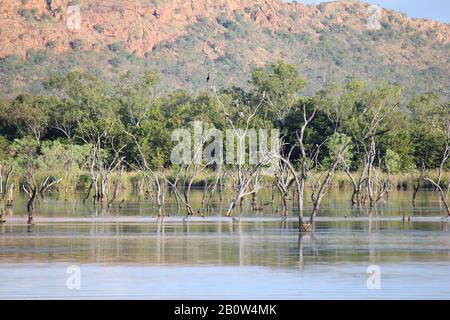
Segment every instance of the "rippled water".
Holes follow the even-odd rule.
[[[36,213],[34,227],[27,226],[22,198],[17,200],[12,214],[6,216],[7,223],[0,227],[0,298],[47,298],[208,299],[363,299],[399,299],[450,299],[450,234],[436,195],[432,192],[422,192],[418,200],[418,208],[412,209],[410,192],[393,192],[389,201],[373,211],[351,209],[348,204],[348,192],[335,190],[318,217],[314,235],[299,236],[295,215],[285,219],[276,214],[276,206],[268,206],[264,212],[252,213],[245,204],[236,222],[223,216],[220,203],[216,203],[213,211],[204,218],[196,217],[184,222],[174,203],[163,211],[169,216],[158,220],[157,213],[146,201],[133,199],[126,202],[123,209],[99,210],[71,200],[47,199],[41,202]],[[380,290],[368,290],[367,281],[375,276],[367,273],[368,267],[375,265],[380,269]],[[80,290],[69,289],[73,274],[69,266],[80,267]],[[403,223],[401,217],[404,213],[412,216],[412,223]],[[197,204],[201,197],[199,193],[195,195]]]

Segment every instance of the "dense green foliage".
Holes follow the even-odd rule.
[[[85,166],[83,158],[89,152],[88,146],[99,144],[106,158],[113,157],[118,153],[124,156],[128,167],[133,168],[139,156],[131,136],[137,137],[151,166],[158,169],[170,166],[170,155],[173,144],[171,134],[174,129],[191,126],[193,121],[203,121],[223,130],[230,126],[218,99],[212,92],[204,92],[194,95],[181,91],[174,91],[165,95],[160,95],[160,78],[154,71],[147,71],[142,73],[127,73],[121,76],[118,84],[112,85],[91,74],[80,72],[73,72],[52,77],[42,84],[49,94],[45,95],[20,94],[13,99],[0,101],[0,159],[27,162],[27,166],[52,168],[70,165]],[[363,160],[363,146],[358,139],[367,127],[375,112],[387,112],[387,116],[379,128],[384,133],[377,136],[377,158],[393,172],[407,172],[424,165],[428,168],[439,167],[445,145],[445,131],[440,129],[439,119],[448,116],[449,108],[437,94],[431,93],[415,97],[410,101],[405,101],[400,86],[381,83],[375,86],[367,84],[360,80],[352,80],[342,84],[334,84],[312,96],[301,94],[307,84],[299,75],[295,67],[280,61],[269,66],[267,70],[253,69],[248,89],[230,88],[218,94],[220,101],[228,107],[230,118],[244,125],[246,117],[260,101],[263,91],[266,98],[252,121],[252,128],[279,128],[290,145],[295,144],[295,134],[303,122],[303,106],[308,110],[317,109],[316,117],[307,129],[305,142],[310,150],[320,144],[324,144],[318,160],[325,165],[334,155],[337,145],[352,138],[355,143],[344,156],[353,169],[357,169]],[[396,106],[392,111],[388,111],[388,106]]]

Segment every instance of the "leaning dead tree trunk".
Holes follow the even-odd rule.
[[[33,220],[33,215],[35,208],[35,203],[37,195],[37,187],[33,187],[29,190],[31,191],[27,191],[29,198],[29,200],[27,204],[28,220],[28,224],[32,224]]]
[[[340,164],[343,162],[345,154],[352,142],[350,139],[348,142],[343,142],[339,148],[337,153],[334,158],[327,171],[326,176],[319,185],[317,192],[313,194],[312,198],[313,202],[313,207],[309,222],[310,225],[313,226],[315,216],[318,212],[321,202],[323,198],[331,184],[331,182],[338,166]]]
[[[36,181],[35,175],[34,168],[26,168],[25,179],[25,183],[23,187],[24,192],[28,195],[27,209],[28,215],[28,224],[32,224],[33,222],[33,216],[35,209],[35,204],[37,199],[38,191],[38,185]]]
[[[306,178],[306,171],[301,173],[300,178],[295,169],[288,159],[280,157],[280,161],[282,161],[286,166],[291,173],[295,182],[297,189],[296,195],[297,199],[299,226],[300,232],[307,232],[307,230],[310,230],[310,225],[304,221],[304,205],[303,207],[304,199],[304,194]]]
[[[6,222],[3,217],[6,211],[6,210],[3,205],[0,208],[0,224],[2,224]]]
[[[32,224],[33,222],[34,215],[36,204],[38,200],[38,195],[42,196],[53,186],[57,185],[62,179],[56,180],[52,180],[48,176],[41,185],[40,187],[36,180],[36,176],[33,168],[26,168],[25,182],[23,186],[23,190],[28,196],[27,208],[28,216],[28,224]],[[11,192],[12,194],[12,187]]]
[[[416,179],[412,173],[413,189],[413,196],[412,201],[413,207],[416,207],[416,198],[418,193],[420,189],[421,184],[424,179],[425,170],[425,166],[423,162],[422,165],[422,169],[421,169],[418,177]]]
[[[5,170],[4,171],[5,167],[0,164],[0,199],[4,199],[7,194],[10,196],[12,195],[8,194],[9,188],[9,183],[14,170],[14,168],[11,164],[6,174],[6,178],[4,182],[3,184],[3,182]],[[12,202],[11,200],[11,204],[12,206]]]
[[[13,206],[14,190],[14,184],[11,184],[10,189],[9,187],[8,198],[6,204],[7,207],[11,207]]]
[[[287,216],[288,207],[287,200],[291,188],[295,182],[295,169],[293,175],[291,170],[288,164],[290,161],[291,155],[295,147],[292,147],[290,151],[284,159],[284,161],[280,161],[277,172],[275,174],[275,179],[274,183],[276,187],[279,191],[281,199],[282,212],[284,216]],[[295,190],[293,194],[295,198]],[[274,200],[272,195],[272,201]]]
[[[63,179],[58,179],[56,180],[52,179],[49,177],[47,177],[42,184],[38,190],[39,191],[39,195],[43,198],[46,192],[50,190],[53,186],[55,186],[61,182],[62,180]]]
[[[362,169],[358,179],[357,180],[352,172],[351,173],[350,167],[344,160],[345,172],[346,174],[349,178],[352,184],[353,189],[352,193],[351,200],[352,207],[359,206],[361,203],[361,197],[360,199],[361,191],[362,187],[365,182],[365,177],[366,169],[365,165]]]
[[[314,219],[318,212],[320,207],[321,202],[324,196],[330,187],[334,175],[337,169],[340,164],[345,164],[345,155],[353,142],[349,137],[348,141],[342,141],[333,159],[326,172],[324,180],[319,177],[314,190],[311,198],[313,203],[313,207],[309,221],[309,224],[305,224],[303,229],[304,230],[300,229],[301,232],[309,232],[313,231]],[[380,132],[371,134],[364,137],[362,141],[373,138],[375,136],[383,134],[385,132]]]
[[[4,197],[3,192],[3,175],[2,166],[0,163],[0,200],[2,200],[0,204],[0,224],[6,222],[3,218],[3,217],[5,210],[5,204],[3,200]]]
[[[446,186],[443,186],[443,173],[445,169],[445,166],[450,156],[450,124],[449,122],[448,137],[446,143],[445,149],[443,155],[438,172],[438,176],[436,180],[432,179],[428,174],[425,178],[425,180],[431,183],[435,188],[439,194],[441,201],[445,208],[447,212],[447,217],[450,217],[450,207],[448,199],[448,193],[450,189],[450,180]]]
[[[448,198],[448,191],[450,187],[450,183],[445,187],[445,191],[444,188],[437,182],[436,182],[432,179],[427,177],[427,178],[424,179],[428,181],[435,187],[438,192],[440,196],[441,201],[445,208],[447,213],[447,217],[450,217],[450,208]]]

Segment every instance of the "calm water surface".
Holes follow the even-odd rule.
[[[236,222],[222,216],[226,203],[215,203],[213,211],[204,218],[198,217],[182,222],[183,213],[174,204],[164,209],[167,218],[157,219],[155,209],[144,200],[130,199],[123,209],[100,210],[73,200],[47,199],[40,203],[33,227],[27,226],[23,199],[17,199],[13,212],[6,216],[7,222],[0,227],[0,298],[22,299],[27,298],[50,299],[59,298],[156,299],[360,299],[417,299],[450,299],[450,235],[447,221],[441,219],[443,212],[435,192],[421,192],[416,209],[411,208],[411,196],[409,192],[394,192],[387,203],[372,211],[351,209],[348,204],[349,192],[335,190],[329,200],[325,202],[317,221],[314,235],[299,236],[295,215],[284,220],[276,212],[276,205],[267,207],[264,212],[252,213],[246,204]],[[380,272],[380,290],[370,290],[366,284],[370,275],[367,267],[376,265]],[[67,285],[73,275],[68,268],[74,266],[80,269],[80,290],[70,290]],[[405,213],[412,216],[412,223],[403,223],[401,217]],[[194,195],[196,203],[202,200],[200,192]]]

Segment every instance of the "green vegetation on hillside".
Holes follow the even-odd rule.
[[[102,79],[117,82],[117,75],[129,71],[142,72],[147,69],[154,69],[161,75],[162,89],[169,92],[178,87],[191,93],[206,89],[204,80],[209,72],[219,88],[225,88],[233,85],[248,88],[246,80],[253,68],[277,57],[295,65],[300,74],[309,80],[306,93],[311,95],[325,86],[334,82],[340,83],[357,78],[364,79],[373,84],[380,81],[402,84],[407,98],[433,90],[448,98],[448,57],[449,45],[437,40],[433,34],[422,32],[404,26],[393,28],[388,22],[378,31],[357,31],[332,19],[320,22],[325,26],[314,31],[290,32],[286,30],[273,31],[241,17],[236,12],[236,16],[218,16],[214,22],[199,17],[197,22],[186,27],[186,33],[171,41],[163,41],[149,49],[145,57],[140,57],[129,51],[123,42],[106,44],[101,42],[89,43],[80,38],[74,38],[66,43],[57,43],[66,47],[69,51],[64,54],[53,52],[57,40],[50,41],[43,50],[29,49],[25,58],[13,54],[0,59],[0,93],[9,97],[21,92],[39,93],[45,89],[36,81],[57,73],[64,74],[71,70],[87,71]],[[101,25],[95,25],[93,31],[98,34],[105,30]],[[417,68],[410,64],[416,62],[422,66]]]

